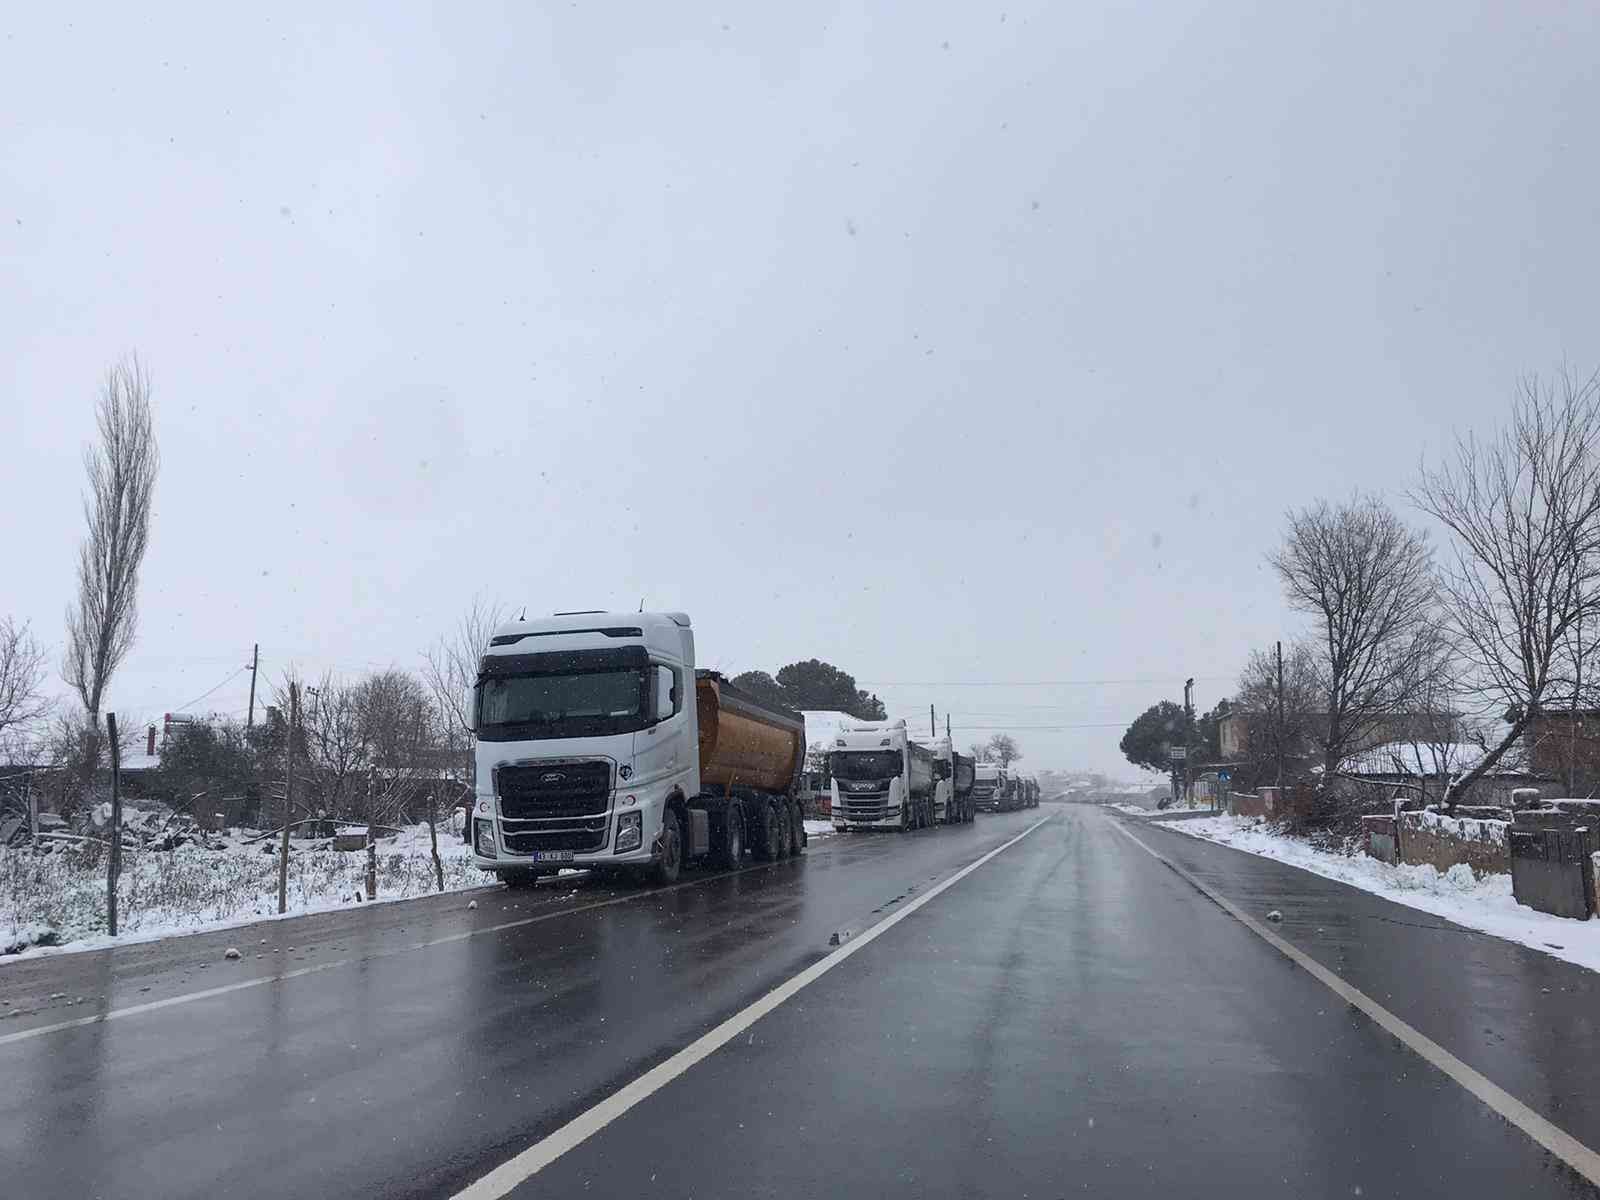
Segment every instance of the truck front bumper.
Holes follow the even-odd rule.
[[[472,864],[480,870],[494,872],[508,870],[538,870],[552,872],[562,869],[584,869],[601,866],[649,866],[659,857],[658,830],[645,837],[639,847],[619,853],[610,848],[615,844],[620,814],[613,812],[608,819],[604,843],[600,848],[583,851],[572,851],[570,857],[564,857],[565,852],[554,852],[558,857],[542,856],[538,853],[517,853],[507,848],[498,819],[478,812],[473,819]]]

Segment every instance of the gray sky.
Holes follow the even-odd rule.
[[[996,5],[661,5],[189,8],[12,6],[0,20],[0,526],[6,551],[0,605],[58,649],[81,526],[82,449],[104,366],[137,348],[153,373],[163,465],[137,647],[112,684],[107,707],[148,716],[191,702],[261,648],[266,671],[404,665],[478,593],[548,609],[646,605],[692,612],[703,663],[733,671],[817,655],[850,670],[903,714],[951,709],[958,727],[1013,727],[1032,765],[1118,769],[1120,726],[1193,673],[1202,708],[1228,690],[1248,650],[1298,629],[1262,561],[1288,505],[1373,488],[1399,500],[1427,448],[1499,417],[1519,372],[1596,365],[1599,8],[1550,4],[1094,6],[1007,1]],[[247,679],[239,676],[195,707],[243,713]],[[924,682],[1170,680],[1120,685],[924,686]]]

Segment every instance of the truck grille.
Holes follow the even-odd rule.
[[[495,769],[495,784],[503,817],[513,820],[534,820],[604,814],[609,808],[611,765],[601,760],[574,763],[508,764]],[[540,849],[569,848],[540,846]]]
[[[603,849],[606,845],[608,818],[602,817],[570,823],[559,829],[538,831],[525,831],[503,826],[503,837],[506,850],[514,854],[530,854],[541,851],[570,850],[576,852],[590,852]]]
[[[857,794],[846,794],[841,797],[843,813],[847,821],[867,823],[885,821],[889,815],[887,805],[887,793],[874,796],[864,796]]]

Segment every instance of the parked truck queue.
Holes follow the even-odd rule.
[[[799,795],[808,746],[801,714],[762,702],[714,672],[696,668],[693,626],[687,614],[584,611],[506,623],[495,629],[480,661],[474,696],[476,781],[471,822],[472,862],[512,886],[525,886],[564,868],[588,868],[672,883],[689,862],[730,869],[752,856],[772,861],[803,852],[807,839]],[[1001,772],[998,792],[992,768],[956,751],[949,737],[918,738],[900,721],[852,722],[839,729],[828,752],[834,830],[890,829],[906,832],[936,825],[970,824],[986,799],[1002,794],[1005,809],[1024,807],[1022,779]]]

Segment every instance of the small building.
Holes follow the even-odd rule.
[[[1487,754],[1487,749],[1478,743],[1402,741],[1377,745],[1345,761],[1335,787],[1354,788],[1364,786],[1393,791],[1398,798],[1436,802],[1442,799],[1450,780],[1475,768]],[[1533,769],[1521,748],[1513,748],[1472,786],[1468,794],[1456,797],[1460,803],[1511,808],[1514,789],[1536,787],[1550,782],[1552,778]]]

